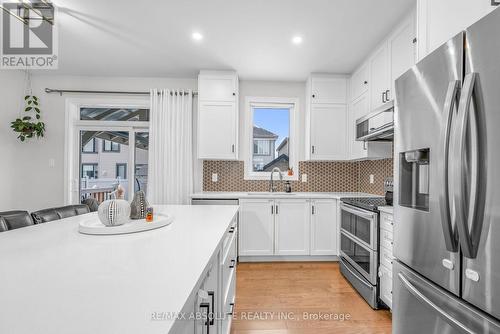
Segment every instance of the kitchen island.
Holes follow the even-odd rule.
[[[79,234],[78,229],[79,222],[86,219],[98,219],[95,213],[78,216],[6,232],[0,234],[0,299],[0,333],[31,334],[62,334],[187,333],[193,333],[196,326],[206,326],[205,322],[197,322],[193,320],[176,320],[177,313],[197,311],[199,302],[198,291],[207,287],[205,281],[213,281],[214,290],[222,286],[222,291],[212,298],[212,310],[225,311],[227,301],[234,303],[234,295],[228,294],[227,283],[218,281],[225,277],[221,264],[227,262],[226,257],[232,254],[228,248],[231,244],[230,236],[234,239],[238,206],[155,206],[155,213],[163,212],[175,216],[171,225],[155,230],[133,234],[97,236]],[[219,329],[229,325],[216,322]],[[221,332],[213,328],[212,333]],[[231,277],[234,282],[235,270]]]

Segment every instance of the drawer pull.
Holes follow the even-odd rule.
[[[232,316],[234,313],[234,303],[230,303],[229,305],[231,306],[231,311],[227,314],[230,316]]]
[[[228,232],[229,233],[234,233],[235,229],[235,227],[231,227]]]
[[[230,263],[229,268],[234,268],[236,264],[236,261],[237,260],[233,259],[231,261],[231,265]]]

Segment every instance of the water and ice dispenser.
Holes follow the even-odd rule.
[[[400,153],[399,162],[400,166],[399,181],[400,186],[399,193],[399,204],[402,206],[425,211],[429,211],[429,162],[430,152],[428,148]]]

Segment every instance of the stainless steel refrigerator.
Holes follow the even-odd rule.
[[[396,81],[395,142],[394,255],[396,259],[393,266],[393,334],[432,333],[500,333],[500,51],[500,9],[497,9],[431,53]]]

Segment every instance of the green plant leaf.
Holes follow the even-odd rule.
[[[33,104],[37,106],[40,104],[35,100],[33,100]]]
[[[33,95],[32,98],[36,101],[38,101],[38,97]]]
[[[42,117],[38,114],[37,113],[35,117],[37,118],[35,119],[39,119]]]
[[[30,95],[27,95],[23,98],[26,100],[30,98]]]
[[[29,120],[32,118],[30,116],[27,116],[23,117],[23,119],[24,121]]]
[[[26,107],[25,110],[25,112],[29,111],[33,108],[31,107]]]
[[[35,112],[40,113],[40,109],[37,107],[33,108],[35,109]]]

